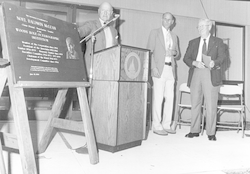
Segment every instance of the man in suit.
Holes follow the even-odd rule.
[[[151,62],[151,74],[153,82],[153,102],[152,106],[153,124],[152,123],[153,128],[153,132],[159,135],[168,135],[168,133],[175,133],[175,130],[171,129],[173,108],[174,91],[175,77],[176,79],[175,69],[176,67],[175,58],[177,58],[179,54],[178,40],[176,35],[171,31],[171,27],[174,23],[174,17],[171,13],[167,12],[162,15],[162,27],[152,30],[149,37],[147,47],[152,53]],[[163,113],[162,115],[162,104],[165,98]]]
[[[111,23],[97,33],[94,37],[95,38],[89,39],[86,43],[85,58],[85,62],[88,75],[89,76],[91,64],[92,43],[93,40],[94,44],[93,52],[99,51],[109,47],[111,47],[118,44],[118,35],[117,30],[113,27],[114,23],[112,21]],[[79,25],[78,30],[80,37],[83,38],[89,35],[90,34],[103,26],[112,19],[113,15],[113,7],[107,2],[103,2],[99,7],[98,11],[99,19],[85,22],[81,25]]]
[[[216,141],[216,126],[217,104],[219,88],[222,83],[222,72],[221,66],[223,62],[226,58],[225,46],[222,40],[211,35],[210,32],[212,28],[212,21],[208,19],[200,19],[197,27],[200,35],[201,36],[190,41],[183,60],[189,68],[188,83],[186,84],[190,87],[191,93],[191,106],[192,104],[191,112],[192,116],[191,121],[190,133],[187,134],[186,137],[191,138],[199,136],[201,123],[201,109],[204,95],[204,100],[206,108],[206,132],[210,141]]]
[[[85,56],[84,56],[88,77],[91,78],[90,75],[92,52],[93,50],[93,53],[110,47],[114,46],[118,44],[118,35],[117,31],[114,27],[114,23],[112,22],[108,24],[108,25],[98,32],[90,39],[86,41],[86,45]],[[100,28],[105,25],[113,18],[113,8],[110,3],[106,2],[103,2],[99,7],[98,11],[99,19],[85,22],[81,25],[79,25],[78,30],[80,37],[83,38],[87,36]],[[76,150],[77,153],[86,153],[86,147],[84,146],[77,149]],[[94,43],[93,46],[94,46],[92,49],[92,43]]]

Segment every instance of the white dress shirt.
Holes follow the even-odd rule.
[[[204,42],[204,38],[200,37],[200,38],[199,48],[197,56],[196,61],[202,61],[202,49]],[[210,37],[211,34],[210,33],[206,39],[206,44],[208,50],[208,45]]]
[[[112,34],[109,26],[107,26],[102,30],[104,30],[106,42],[106,48],[108,48],[114,45],[113,44]],[[103,26],[105,25],[103,20],[99,19],[101,23],[102,27]]]
[[[173,43],[173,41],[169,30],[166,30],[162,25],[163,36],[164,34],[165,48],[166,50],[171,49],[172,49]],[[165,62],[171,62],[171,57],[167,56],[165,58]]]

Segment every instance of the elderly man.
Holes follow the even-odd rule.
[[[216,124],[217,104],[219,88],[222,83],[222,77],[221,66],[223,62],[226,58],[226,54],[225,47],[222,40],[211,35],[210,32],[212,28],[212,22],[208,19],[200,19],[197,27],[200,37],[197,38],[190,41],[183,60],[189,68],[188,85],[191,91],[191,106],[192,104],[191,113],[192,116],[191,121],[190,133],[187,134],[186,137],[191,138],[199,136],[201,123],[201,108],[204,95],[204,98],[206,109],[206,132],[210,141],[216,141]]]
[[[153,133],[160,135],[168,135],[168,133],[175,133],[175,130],[171,129],[174,97],[175,72],[176,63],[174,59],[178,57],[179,53],[178,40],[176,35],[171,31],[171,27],[174,23],[174,17],[171,13],[167,12],[162,15],[162,25],[160,28],[152,30],[149,37],[148,42],[147,48],[152,52],[151,67],[151,74],[153,81],[153,102],[152,107],[153,125]],[[162,104],[165,98],[163,113],[162,115]]]
[[[83,38],[105,25],[105,24],[113,18],[113,8],[109,3],[105,2],[99,6],[98,12],[99,18],[100,19],[89,21],[88,21],[79,26],[78,29],[80,37]],[[112,22],[102,30],[95,35],[95,41],[94,45],[93,52],[99,51],[106,48],[113,46],[118,44],[118,35],[117,30],[113,27],[113,22]],[[88,76],[89,76],[91,64],[92,43],[90,38],[86,43],[85,60]]]

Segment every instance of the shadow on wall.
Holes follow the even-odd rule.
[[[223,44],[225,45],[226,55],[227,55],[226,57],[226,61],[225,59],[221,67],[222,69],[222,79],[225,80],[229,80],[228,78],[228,73],[227,75],[228,71],[228,70],[231,64],[230,55],[229,50],[229,46],[227,44]]]

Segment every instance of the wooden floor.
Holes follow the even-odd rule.
[[[185,138],[185,134],[189,132],[189,127],[182,127],[182,129],[177,129],[177,134],[165,136],[161,136],[154,134],[150,131],[147,140],[143,141],[141,146],[139,146],[114,153],[99,150],[99,163],[95,165],[90,164],[88,154],[79,154],[74,150],[80,147],[86,145],[86,141],[83,135],[72,134],[68,132],[63,132],[57,133],[47,149],[43,154],[36,155],[38,169],[40,174],[107,174],[105,173],[113,174],[172,174],[224,174],[228,171],[239,170],[245,170],[250,169],[250,164],[249,160],[250,154],[250,137],[241,138],[241,133],[236,133],[236,131],[217,131],[217,142],[209,142],[206,135],[195,138]],[[9,174],[22,174],[20,158],[19,154],[15,151],[11,152],[4,150],[5,165]],[[32,133],[34,149],[37,150],[37,145],[41,137],[46,121],[30,121],[31,133]],[[15,133],[13,122],[6,122],[2,121],[0,124],[1,131]],[[66,139],[64,141],[61,135]]]

